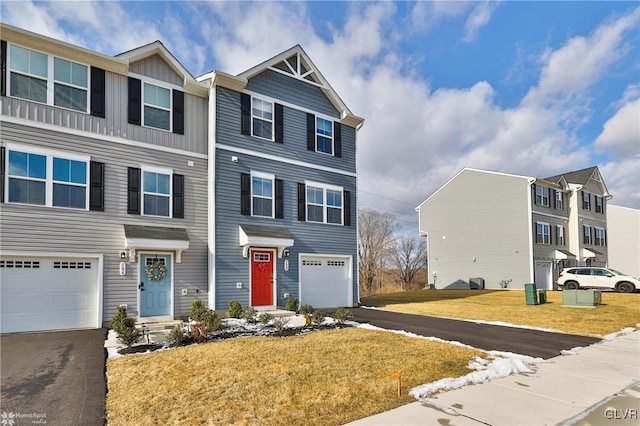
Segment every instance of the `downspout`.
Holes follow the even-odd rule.
[[[535,269],[534,246],[535,242],[534,240],[535,236],[533,234],[533,216],[532,201],[533,203],[532,194],[532,185],[536,182],[536,178],[529,178],[528,181],[527,193],[528,209],[528,222],[529,244],[529,261],[530,259],[529,282],[534,283],[535,278],[534,273]]]
[[[215,194],[216,196],[215,185],[216,181],[215,177],[216,139],[215,135],[216,127],[216,97],[215,74],[211,75],[211,82],[209,87],[208,124],[208,227],[208,285],[209,289],[208,294],[208,302],[209,308],[215,310],[216,295],[215,272],[216,268],[215,259]]]

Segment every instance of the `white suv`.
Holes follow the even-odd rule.
[[[615,290],[624,293],[631,293],[640,288],[640,278],[626,275],[620,272],[610,268],[598,267],[573,267],[563,269],[560,273],[557,280],[557,285],[564,289],[577,289],[582,288],[605,289]]]

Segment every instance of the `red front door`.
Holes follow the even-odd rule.
[[[256,306],[273,305],[273,252],[269,251],[251,250],[251,305]]]

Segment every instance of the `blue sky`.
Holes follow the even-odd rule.
[[[418,224],[414,207],[434,192],[464,166],[538,177],[544,177],[598,165],[615,204],[640,209],[640,6],[637,1],[537,2],[504,1],[370,2],[42,2],[4,1],[0,4],[3,22],[112,55],[160,39],[195,76],[214,69],[237,74],[299,43],[354,113],[367,121],[358,136],[359,205],[394,213],[407,228]]]

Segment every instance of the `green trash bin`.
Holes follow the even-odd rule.
[[[525,290],[526,305],[537,305],[538,303],[537,293],[536,289],[536,285],[533,283],[524,284]]]
[[[547,297],[546,290],[542,289],[540,290],[538,290],[539,298],[539,304],[543,304],[547,303]]]

